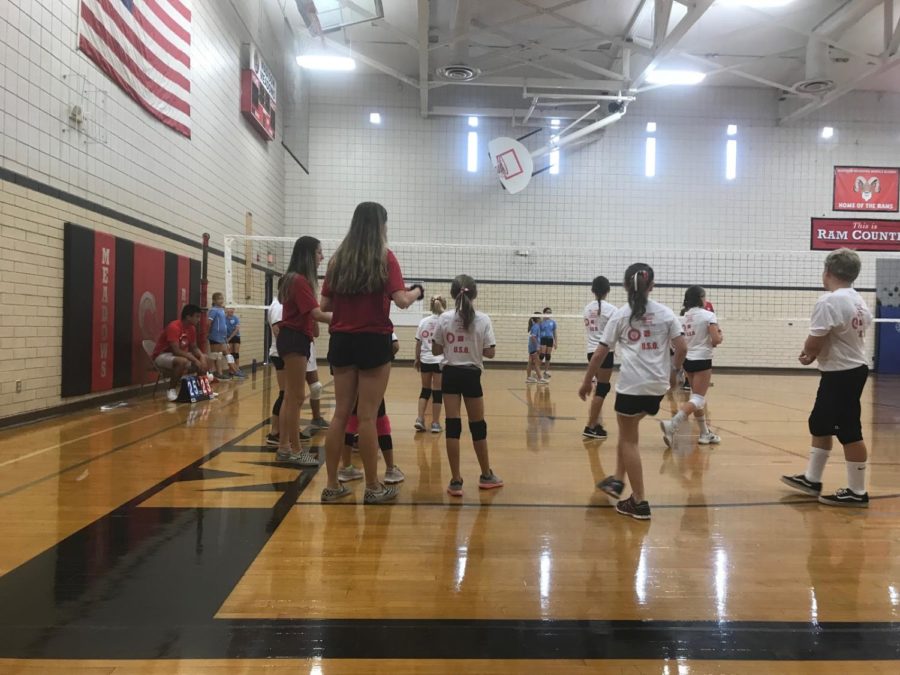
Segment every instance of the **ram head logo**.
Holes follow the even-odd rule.
[[[857,176],[854,185],[854,191],[859,193],[864,201],[868,202],[872,197],[874,193],[880,193],[880,182],[878,177],[871,177],[868,180],[862,176]]]

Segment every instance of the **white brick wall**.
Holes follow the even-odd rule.
[[[355,205],[362,200],[382,201],[389,211],[389,238],[394,242],[422,241],[473,246],[470,259],[454,248],[443,252],[437,275],[466,272],[476,277],[534,280],[534,286],[492,287],[482,295],[482,308],[489,312],[530,311],[546,304],[559,313],[578,312],[589,299],[590,278],[601,273],[619,284],[626,263],[640,258],[655,266],[660,283],[684,284],[678,289],[658,288],[656,298],[678,309],[684,285],[704,284],[814,287],[820,283],[822,252],[809,252],[810,216],[852,216],[830,212],[834,164],[896,166],[900,140],[894,121],[900,113],[900,95],[854,94],[791,127],[777,127],[778,101],[768,90],[747,88],[672,88],[644,94],[600,141],[562,154],[560,175],[539,174],[524,192],[510,196],[500,188],[486,157],[486,141],[497,136],[519,136],[530,130],[510,127],[508,120],[482,118],[478,127],[480,150],[478,173],[466,173],[466,117],[419,117],[417,92],[384,76],[314,78],[310,128],[310,176],[289,166],[286,179],[287,234],[342,238]],[[793,367],[805,333],[804,324],[768,320],[808,317],[816,291],[709,291],[728,333],[716,361],[722,365]],[[524,326],[500,321],[498,359],[524,359]],[[577,319],[563,321],[559,359],[583,363],[583,337]],[[738,124],[738,175],[735,181],[724,180],[726,125]],[[657,122],[657,176],[644,177],[645,124]],[[474,87],[462,93],[473,106],[510,106],[509,96],[491,97]],[[487,261],[483,246],[530,250],[527,261],[510,257]],[[875,254],[866,252],[859,286],[874,287]],[[435,90],[435,105],[459,105],[460,95],[449,87]],[[421,258],[434,255],[424,250],[399,259],[405,269],[421,268]],[[544,280],[582,280],[583,287],[539,285]],[[835,138],[826,143],[817,137],[824,124],[835,127]],[[525,141],[531,149],[545,143],[549,130]],[[377,128],[368,123],[368,112],[380,111],[384,123]]]
[[[155,121],[114,85],[84,55],[75,50],[79,0],[1,0],[0,5],[0,166],[43,183],[111,208],[199,242],[204,231],[212,234],[212,244],[221,250],[223,233],[244,232],[244,212],[252,211],[256,234],[282,235],[284,212],[284,154],[278,133],[274,142],[263,143],[239,112],[240,45],[253,35],[277,75],[282,72],[281,51],[270,39],[277,32],[259,17],[255,3],[237,3],[246,20],[235,12],[233,4],[214,0],[192,0],[192,139],[186,139]],[[59,404],[62,309],[62,225],[66,220],[198,259],[201,251],[7,182],[0,183],[0,417]],[[103,120],[107,143],[86,143],[85,135],[63,130],[69,104],[84,104],[87,115]],[[262,355],[260,317],[244,316],[244,357]],[[104,111],[97,110],[73,88],[73,81],[107,93]],[[222,289],[222,258],[210,256],[210,293]],[[14,380],[23,379],[23,392],[16,395]]]

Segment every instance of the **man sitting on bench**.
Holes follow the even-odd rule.
[[[170,322],[158,339],[152,357],[157,368],[172,373],[166,398],[173,403],[177,398],[180,381],[183,374],[195,372],[205,374],[210,367],[207,358],[197,346],[196,328],[201,319],[201,310],[197,305],[189,304],[182,309],[181,319]]]

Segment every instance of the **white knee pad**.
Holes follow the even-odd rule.
[[[322,383],[317,381],[310,385],[310,400],[318,400],[321,398],[321,394],[323,387]]]
[[[705,397],[692,393],[689,399],[689,403],[695,406],[696,410],[699,411],[703,410],[705,406]]]
[[[235,362],[234,356],[231,354],[227,354],[226,357],[226,362],[229,364],[234,364]]]

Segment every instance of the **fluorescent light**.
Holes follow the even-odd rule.
[[[828,126],[824,126],[821,131],[821,138],[825,139],[829,139],[833,137],[834,133],[834,129]]]
[[[726,144],[726,174],[725,176],[727,180],[732,180],[736,178],[737,140],[728,140]]]
[[[477,132],[472,131],[468,133],[467,142],[467,172],[476,172],[478,168],[478,136]]]
[[[381,124],[381,117],[380,113],[376,112],[372,112],[369,116],[369,120],[371,124],[377,125]]]
[[[476,116],[469,116],[468,119],[468,126],[473,128],[478,127],[479,121],[478,117]]]
[[[560,124],[560,119],[556,118],[552,118],[550,121],[550,124],[552,128],[559,128]]]
[[[349,57],[321,54],[308,54],[297,56],[296,58],[298,65],[306,69],[312,70],[335,71],[353,71],[356,67],[355,60]]]
[[[645,139],[645,177],[654,177],[656,170],[656,140],[653,136]]]
[[[784,6],[794,1],[792,0],[718,0],[717,4],[723,6],[743,6],[760,9],[763,8],[774,8]]]
[[[735,136],[737,132],[737,125],[731,124],[730,123],[727,127],[727,135],[730,136]]]
[[[650,133],[652,133],[656,132],[657,128],[657,124],[654,122],[648,122],[646,125],[646,131]]]
[[[703,81],[706,77],[705,73],[697,71],[683,70],[660,70],[654,69],[647,74],[646,81],[651,84],[668,85],[696,85]]]

